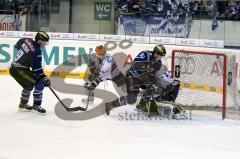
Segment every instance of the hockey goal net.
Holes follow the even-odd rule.
[[[222,53],[203,52],[191,51],[177,50],[173,50],[172,55],[172,74],[174,78],[181,81],[181,87],[176,102],[177,104],[181,105],[187,109],[188,108],[202,110],[208,110],[221,111],[222,119],[227,118],[235,118],[240,119],[240,113],[238,101],[238,93],[237,89],[236,76],[237,72],[236,67],[235,56]]]

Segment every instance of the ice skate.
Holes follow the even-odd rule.
[[[39,105],[35,105],[34,103],[32,110],[32,112],[37,114],[44,115],[45,115],[46,111],[44,108]]]
[[[33,108],[33,107],[27,104],[21,103],[20,102],[18,111],[21,112],[30,112]]]
[[[112,103],[105,103],[105,111],[107,115],[110,115],[110,111],[114,108],[113,107]]]
[[[184,108],[178,105],[176,105],[173,109],[173,113],[176,114],[185,113],[185,110],[183,109]]]
[[[183,119],[188,119],[186,112],[183,108],[184,107],[182,107],[178,105],[176,105],[173,109],[173,114],[172,118],[174,119],[181,120],[179,119],[185,120]]]

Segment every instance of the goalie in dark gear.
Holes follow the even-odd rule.
[[[174,103],[178,95],[179,90],[180,86],[180,81],[172,79],[168,73],[166,72],[161,75],[159,75],[159,73],[161,74],[162,72],[159,72],[156,81],[157,87],[159,87],[160,92],[158,92],[159,95],[154,98],[150,103],[150,113],[157,113],[157,106],[156,102],[167,102]],[[147,102],[149,102],[148,98],[143,96],[140,101],[137,105],[136,108],[138,109],[146,112],[147,110],[146,106]],[[173,109],[173,113],[176,114],[180,113],[180,107],[174,107]]]

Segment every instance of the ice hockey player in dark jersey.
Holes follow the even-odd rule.
[[[162,45],[156,45],[153,50],[154,51],[143,51],[138,54],[135,58],[131,66],[127,72],[126,73],[126,78],[127,94],[126,96],[122,96],[119,98],[111,102],[106,103],[105,106],[105,111],[107,115],[109,115],[111,109],[128,104],[132,104],[136,102],[138,93],[141,89],[146,90],[150,87],[152,87],[152,85],[155,81],[156,72],[161,68],[162,63],[161,59],[166,55],[166,50],[164,46]]]
[[[42,57],[41,48],[45,47],[45,46],[49,40],[49,37],[47,33],[43,31],[39,31],[36,35],[34,40],[30,38],[23,38],[17,41],[15,47],[17,50],[17,54],[15,58],[14,58],[10,68],[10,73],[11,75],[23,88],[20,101],[19,108],[20,111],[28,111],[32,110],[42,114],[46,113],[46,111],[42,106],[41,108],[43,90],[45,86],[50,86],[51,84],[50,80],[49,79],[44,73],[42,67]],[[30,96],[31,92],[34,88],[33,95],[33,106],[28,105],[28,103]]]

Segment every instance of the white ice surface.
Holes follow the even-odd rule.
[[[133,112],[134,110],[133,106],[128,106],[117,109],[112,112],[110,116],[103,115],[93,119],[84,121],[65,121],[57,117],[54,111],[57,100],[47,87],[44,91],[43,100],[43,105],[47,110],[47,116],[42,116],[31,113],[21,113],[17,111],[21,91],[21,87],[9,76],[1,76],[0,77],[0,140],[0,159],[89,159],[101,158],[108,159],[149,159],[153,158],[164,159],[215,159],[238,158],[240,150],[240,121],[228,120],[222,121],[220,117],[215,119],[213,112],[207,112],[203,115],[199,114],[194,115],[192,120],[179,121],[171,120],[136,120],[121,120],[118,115],[126,111]],[[74,100],[74,105],[78,105],[83,97],[75,95],[71,95]],[[70,95],[55,91],[61,98]],[[67,81],[78,84],[82,82],[81,81],[72,79]]]

